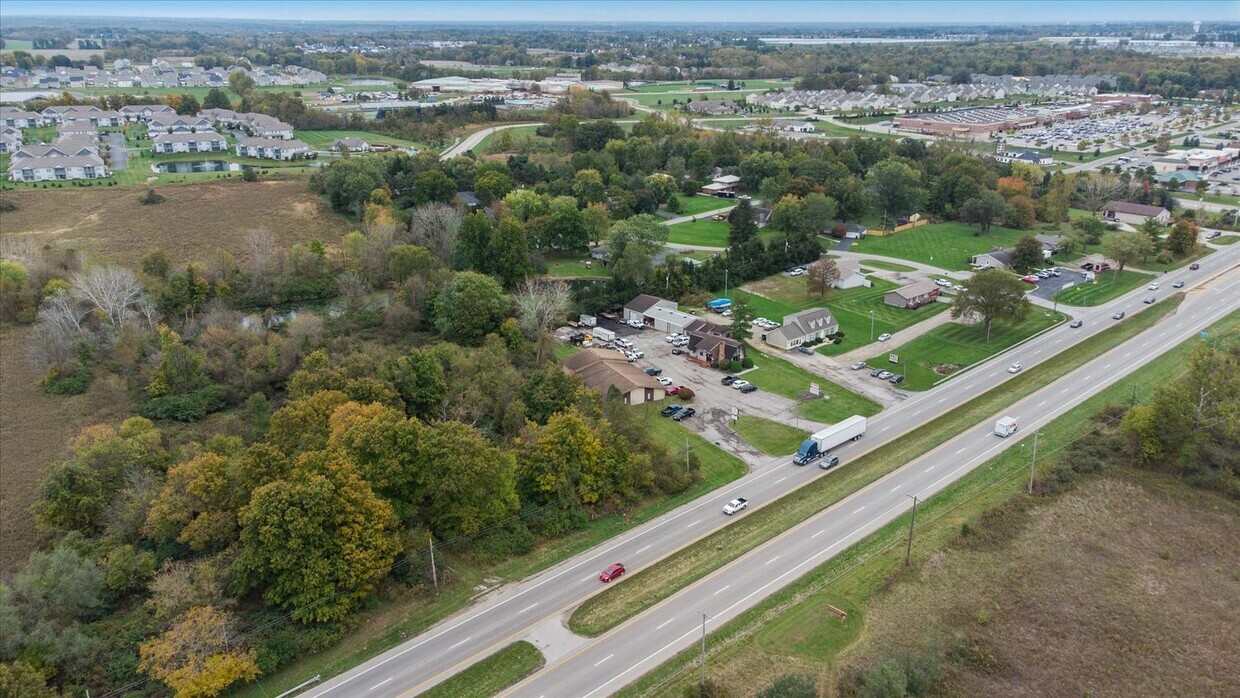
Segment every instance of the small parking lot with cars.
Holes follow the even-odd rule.
[[[1037,297],[1049,300],[1061,290],[1086,282],[1087,277],[1084,271],[1061,266],[1054,268],[1059,272],[1059,276],[1052,275],[1037,278],[1036,287],[1030,294]]]

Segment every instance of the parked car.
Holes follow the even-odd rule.
[[[1081,268],[1086,271],[1093,271],[1095,265],[1091,262],[1087,262],[1083,264],[1082,263]]]
[[[757,386],[751,385],[753,384],[749,384],[741,388],[740,393],[746,394],[754,392],[758,390]]]
[[[630,327],[636,329],[641,329],[644,327],[644,323],[640,320],[634,319],[630,319],[625,323]]]
[[[1083,324],[1083,320],[1077,319],[1068,325],[1072,328],[1080,328]]]
[[[899,384],[905,380],[905,376],[902,374],[897,374],[888,380],[893,384]]]
[[[1038,280],[1038,277],[1033,275],[1028,275],[1021,277],[1021,281],[1031,284],[1036,284]]]
[[[943,287],[949,287],[953,284],[945,279],[937,279],[933,282],[938,286]]]
[[[896,374],[890,371],[884,370],[877,376],[881,380],[887,380],[891,378]]]
[[[674,347],[671,351],[672,356],[673,355],[681,355],[685,353],[683,350],[678,347]]]
[[[721,384],[727,386],[725,385],[730,385],[738,379],[736,376],[730,374],[725,376],[721,380]]]
[[[643,351],[639,349],[632,349],[631,354],[638,359],[644,358],[645,355]]]
[[[1173,281],[1172,286],[1174,288],[1180,288],[1184,287],[1185,283],[1183,280],[1178,280],[1174,282]]]
[[[1200,267],[1199,263],[1191,263],[1189,267],[1190,270],[1198,270],[1201,268]]]
[[[672,417],[674,421],[682,421],[696,414],[696,409],[689,407],[678,412]]]
[[[883,333],[878,336],[878,341],[882,342],[886,342],[893,336],[889,333]]]
[[[858,361],[851,365],[851,370],[858,370],[863,369],[868,367],[864,361]]]
[[[674,404],[666,407],[661,410],[660,413],[663,416],[671,416],[685,408],[682,405]]]
[[[672,396],[680,394],[680,387],[672,386],[674,387],[665,387],[665,394],[668,396]]]
[[[731,387],[738,390],[742,389],[750,384],[747,380],[738,379],[731,382]]]
[[[1143,303],[1147,304],[1151,304],[1155,303],[1156,299],[1154,295],[1150,295],[1143,298]]]
[[[663,386],[668,386],[672,385],[673,381],[671,379],[664,376],[659,376],[655,379]]]
[[[877,377],[882,373],[884,369],[878,368],[876,368],[872,370],[870,375],[873,377]]]
[[[1094,271],[1097,272],[1104,272],[1110,270],[1111,266],[1109,263],[1103,262],[1095,266]]]
[[[1111,317],[1115,320],[1119,320],[1125,318],[1125,311],[1119,310],[1114,313]]]
[[[625,574],[626,570],[624,565],[620,563],[614,563],[601,572],[599,577],[600,581],[607,583],[616,579]]]
[[[810,348],[805,346],[801,346],[797,348],[798,353],[806,355],[813,355],[814,351]]]
[[[1023,366],[1018,362],[1017,362],[1010,365],[1008,369],[1008,373],[1016,373],[1022,370]]]
[[[649,366],[644,369],[646,374],[653,377],[658,376],[662,373],[662,369],[653,366]]]

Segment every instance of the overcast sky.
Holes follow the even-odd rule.
[[[173,17],[177,18],[394,21],[437,21],[658,22],[870,22],[905,23],[938,22],[1001,22],[1020,23],[1129,21],[1240,21],[1240,0],[940,0],[865,2],[758,0],[628,0],[621,2],[609,0],[444,0],[422,1],[373,0],[208,0],[204,2],[182,2],[174,0],[3,0],[0,4],[0,16],[39,15],[65,15],[79,17]]]

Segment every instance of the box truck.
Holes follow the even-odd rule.
[[[996,421],[994,429],[994,433],[1001,437],[1006,437],[1016,433],[1018,427],[1017,420],[1012,417],[1006,416]]]
[[[615,331],[600,327],[596,327],[591,331],[595,339],[607,342],[614,341],[616,337]]]
[[[813,434],[803,442],[793,458],[793,462],[798,465],[804,465],[820,458],[827,454],[831,449],[850,441],[859,440],[865,432],[866,426],[866,417],[855,415],[828,428]]]

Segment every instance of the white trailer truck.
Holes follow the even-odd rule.
[[[793,462],[797,465],[805,465],[824,456],[832,449],[845,443],[858,440],[864,435],[866,428],[866,417],[855,415],[828,428],[813,434],[803,442],[797,452],[793,457]]]

